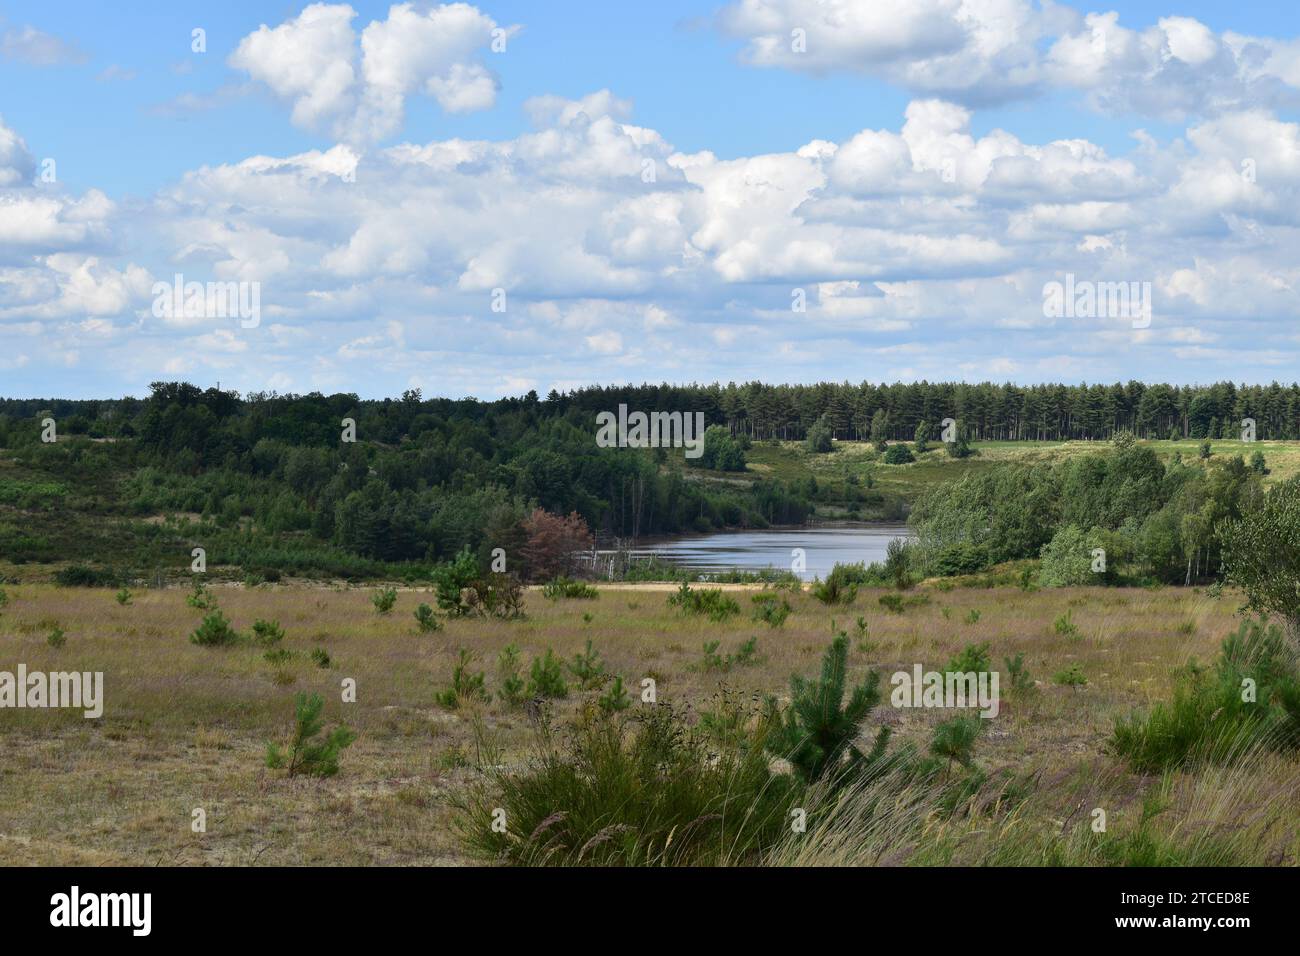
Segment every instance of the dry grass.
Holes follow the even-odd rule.
[[[894,616],[877,605],[878,590],[863,590],[853,607],[828,608],[805,594],[787,595],[795,610],[781,629],[750,620],[751,602],[741,593],[742,615],[723,623],[681,617],[658,587],[602,588],[598,600],[549,602],[529,591],[525,621],[452,620],[439,632],[420,635],[411,612],[433,596],[403,591],[392,615],[376,615],[366,588],[213,587],[221,608],[242,631],[260,617],[280,621],[294,660],[272,666],[258,647],[204,648],[186,641],[203,613],[187,606],[185,589],[139,590],[131,606],[118,606],[111,591],[29,584],[7,587],[11,602],[0,614],[0,669],[104,671],[106,704],[103,719],[87,721],[76,711],[0,710],[0,864],[453,864],[467,862],[452,830],[447,798],[476,776],[473,715],[481,716],[505,763],[519,760],[531,736],[527,716],[495,704],[449,713],[434,705],[434,692],[447,686],[460,647],[471,649],[494,691],[496,655],[509,642],[521,646],[525,662],[549,647],[568,660],[591,639],[606,663],[634,692],[643,676],[655,677],[660,698],[706,706],[720,683],[746,691],[784,693],[790,673],[814,671],[836,623],[854,635],[857,616],[868,619],[867,646],[855,638],[852,666],[892,672],[920,664],[939,667],[969,642],[990,641],[995,664],[1020,651],[1039,688],[1021,699],[1003,692],[1002,714],[987,727],[976,751],[985,767],[1041,770],[1053,805],[1037,807],[1034,826],[1072,800],[1108,799],[1129,807],[1148,786],[1100,754],[1115,717],[1169,694],[1171,671],[1192,655],[1208,660],[1234,622],[1235,596],[1215,600],[1191,590],[1068,589],[1027,593],[1011,589],[926,590],[932,603]],[[264,743],[288,736],[295,691],[324,694],[328,721],[345,720],[360,736],[342,756],[340,775],[323,781],[290,780],[263,767]],[[1261,778],[1224,771],[1191,784],[1175,781],[1172,798],[1190,814],[1246,814]],[[700,671],[703,642],[717,638],[728,653],[754,634],[758,637],[759,664],[722,674]],[[943,713],[893,710],[885,706],[868,723],[890,723],[901,738],[921,741]],[[1054,686],[1050,676],[1076,662],[1089,679],[1082,689]],[[1079,634],[1058,636],[1051,623],[1070,609]],[[1295,763],[1276,764],[1268,778],[1298,783]],[[853,861],[889,862],[901,847],[887,846]],[[191,811],[201,806],[207,813],[207,833],[191,833]],[[307,656],[315,646],[327,649],[333,667],[320,670]],[[340,681],[355,678],[359,701],[341,703]],[[56,624],[66,632],[66,646],[52,649],[44,637]],[[980,857],[967,840],[952,858]],[[971,608],[981,611],[977,624],[964,622]],[[559,712],[579,704],[576,690]]]

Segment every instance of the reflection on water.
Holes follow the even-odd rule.
[[[674,539],[636,548],[632,553],[637,557],[656,555],[663,560],[697,571],[755,570],[770,567],[780,570],[791,570],[793,549],[803,548],[806,556],[806,570],[797,573],[805,580],[826,576],[836,563],[884,562],[889,541],[899,538],[909,539],[914,536],[904,524],[859,524],[808,528],[718,532]]]

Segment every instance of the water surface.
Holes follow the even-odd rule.
[[[757,570],[770,567],[780,570],[792,570],[795,549],[803,549],[807,568],[795,572],[804,580],[826,576],[836,563],[884,562],[888,542],[897,538],[908,539],[914,537],[905,524],[873,524],[836,525],[808,528],[726,531],[680,537],[647,544],[632,550],[636,557],[655,555],[661,559],[695,571],[711,573],[732,570]]]

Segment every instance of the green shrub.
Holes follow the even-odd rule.
[[[1109,745],[1138,772],[1160,772],[1198,762],[1225,763],[1238,759],[1257,746],[1290,751],[1300,746],[1300,680],[1293,655],[1281,630],[1261,619],[1244,621],[1222,643],[1219,655],[1212,667],[1201,667],[1194,660],[1177,673],[1171,702],[1156,704],[1146,716],[1138,714],[1117,720]]]
[[[575,655],[573,659],[568,665],[570,671],[578,681],[582,689],[587,690],[600,686],[605,677],[605,668],[600,659],[598,652],[594,651],[592,641],[588,639],[585,646],[585,651]]]
[[[277,645],[284,639],[284,631],[277,621],[258,619],[253,623],[253,634],[255,642],[265,647]]]
[[[464,701],[489,701],[490,697],[485,688],[485,675],[481,672],[471,672],[472,656],[468,650],[461,648],[457,662],[454,667],[451,687],[434,695],[436,702],[447,709],[457,709]]]
[[[115,599],[120,606],[129,606],[132,602],[132,595],[130,591],[124,587],[115,594]]]
[[[467,602],[462,600],[462,594],[473,585],[479,577],[479,569],[478,564],[470,548],[466,545],[452,561],[438,565],[431,575],[436,588],[437,602],[440,608],[453,616],[469,614],[473,607]]]
[[[985,548],[967,543],[960,543],[937,549],[930,561],[930,569],[936,576],[947,577],[979,572],[989,566],[989,556]]]
[[[904,444],[896,444],[889,447],[883,455],[882,460],[885,464],[896,465],[911,463],[916,460],[913,454]]]
[[[878,671],[869,670],[862,682],[853,688],[848,701],[844,702],[847,672],[848,637],[840,633],[825,652],[820,678],[808,681],[797,675],[791,677],[791,702],[778,712],[774,698],[769,698],[769,706],[774,720],[772,732],[765,743],[773,754],[789,761],[802,780],[811,784],[827,775],[838,776],[846,767],[861,768],[883,755],[889,736],[889,727],[881,727],[870,754],[864,755],[855,744],[861,722],[880,699]]]
[[[705,615],[714,621],[721,621],[740,612],[739,604],[733,599],[725,595],[721,589],[703,589],[693,590],[688,584],[683,582],[676,593],[668,598],[668,604],[679,608],[683,614]]]
[[[66,642],[65,632],[60,627],[55,627],[49,633],[46,639],[49,646],[53,648],[61,648]]]
[[[554,655],[551,649],[547,649],[542,657],[533,659],[530,669],[530,676],[526,691],[527,696],[555,699],[568,697],[568,688],[563,678],[561,663]]]
[[[78,564],[65,567],[56,572],[54,579],[58,585],[68,587],[103,587],[118,586],[122,583],[120,574],[112,569],[98,568]]]
[[[595,587],[580,581],[572,580],[566,577],[559,577],[543,586],[542,592],[544,597],[555,602],[561,599],[594,599],[598,597],[599,593]]]
[[[1067,610],[1065,613],[1059,616],[1054,620],[1053,627],[1054,632],[1058,635],[1068,637],[1076,637],[1078,634],[1078,626],[1072,621],[1072,610]]]
[[[1004,658],[1010,683],[1010,690],[1018,692],[1024,692],[1034,689],[1033,679],[1024,664],[1024,652],[1019,652],[1013,657]]]
[[[787,599],[772,593],[765,592],[753,596],[752,601],[756,605],[753,614],[753,619],[763,621],[773,628],[782,626],[792,611],[792,607]]]
[[[962,651],[951,659],[944,669],[945,673],[974,673],[989,672],[991,669],[990,642],[984,642],[977,644],[967,644]]]
[[[609,689],[598,700],[598,705],[603,712],[612,713],[628,709],[632,704],[623,684],[622,676],[615,676],[610,684]]]
[[[345,725],[339,725],[321,740],[314,740],[323,730],[322,712],[324,700],[320,695],[299,693],[295,697],[295,729],[289,744],[287,762],[288,776],[300,775],[326,777],[337,774],[339,753],[355,740],[355,735]],[[279,746],[268,742],[266,756],[267,768],[278,769],[286,767],[286,756]]]
[[[378,614],[385,615],[391,612],[396,604],[397,594],[396,588],[389,588],[379,588],[372,596],[371,601]]]
[[[241,635],[231,626],[230,622],[220,610],[215,610],[205,616],[201,624],[189,637],[190,642],[202,646],[224,646],[236,643],[241,639]]]
[[[424,633],[433,632],[441,629],[442,625],[436,616],[432,608],[426,603],[419,604],[414,613],[415,618],[420,631]]]
[[[498,656],[497,669],[499,687],[497,693],[499,699],[509,707],[514,708],[522,705],[526,697],[526,684],[522,674],[520,651],[517,645],[512,643],[505,646]]]
[[[469,848],[483,859],[517,865],[557,865],[628,866],[754,864],[785,835],[797,791],[788,776],[773,774],[764,750],[762,721],[751,728],[742,747],[722,747],[665,703],[628,712],[598,707],[578,718],[558,740],[543,728],[531,756],[517,770],[490,771],[488,784],[457,799],[457,824]]]
[[[321,669],[329,669],[332,663],[329,654],[322,648],[318,647],[312,649],[309,656],[312,661]]]
[[[1059,685],[1075,687],[1088,685],[1088,680],[1078,663],[1072,663],[1068,667],[1057,672],[1053,677],[1053,682]]]
[[[190,594],[186,597],[186,603],[189,607],[201,610],[214,610],[216,606],[216,600],[203,582],[196,577]]]

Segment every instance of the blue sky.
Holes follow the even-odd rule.
[[[746,379],[1271,380],[1300,378],[1295,300],[1300,58],[1295,15],[1273,3],[1131,2],[1098,6],[995,0],[859,4],[833,0],[743,0],[713,5],[675,1],[652,4],[566,2],[390,5],[271,3],[4,3],[0,20],[0,394],[135,395],[159,377],[260,389],[484,395],[605,381]],[[1150,325],[1112,314],[1074,323],[1043,315],[1041,288],[1068,272],[1086,281],[1153,286]],[[262,314],[250,328],[226,315],[157,315],[157,283],[180,273],[189,281],[256,283]],[[206,53],[191,52],[192,28],[206,30]],[[507,31],[505,51],[491,50],[490,29]],[[56,160],[57,180],[41,182],[43,160]],[[791,50],[791,29],[806,31],[806,49]]]

